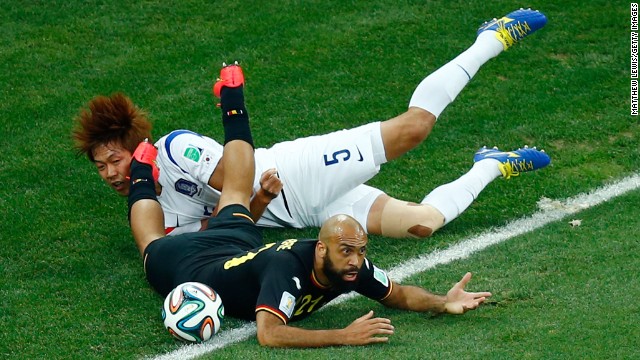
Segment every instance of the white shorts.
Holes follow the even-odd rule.
[[[386,162],[379,121],[356,128],[279,143],[268,149],[258,148],[255,152],[256,168],[254,182],[254,192],[260,188],[259,179],[263,172],[271,168],[276,168],[283,185],[282,193],[271,201],[257,225],[269,227],[320,227],[327,218],[337,214],[346,214],[352,216],[366,228],[367,217],[374,200],[384,192],[363,184],[378,173],[380,164]],[[163,187],[162,193],[158,198],[165,214],[165,226],[172,235],[200,229],[200,221],[213,213],[221,193],[206,184],[222,156],[223,147],[212,139],[186,130],[177,130],[160,139],[156,144],[159,150],[157,161],[160,171],[160,183]]]
[[[269,168],[275,167],[283,184],[283,191],[268,207],[258,225],[274,227],[319,227],[328,218],[337,214],[347,214],[354,217],[366,228],[366,220],[372,204],[382,191],[363,184],[379,172],[379,165],[386,162],[379,121],[352,129],[339,131],[319,136],[315,136],[279,143],[268,149],[256,149],[257,177]]]

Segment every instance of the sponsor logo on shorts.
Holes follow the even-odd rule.
[[[198,185],[185,179],[179,179],[175,184],[175,190],[180,193],[192,197],[198,192]]]
[[[359,155],[359,159],[356,161],[362,162],[363,160],[363,156],[360,150],[359,151],[359,147],[356,145],[357,150]]]
[[[295,297],[287,291],[283,292],[279,306],[279,309],[284,313],[290,318],[292,315],[295,305]]]
[[[190,145],[190,146],[186,148],[184,153],[183,156],[184,157],[195,162],[199,162],[203,150],[192,145]]]

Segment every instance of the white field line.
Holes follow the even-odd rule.
[[[404,262],[388,271],[389,277],[395,281],[400,282],[413,275],[427,270],[441,264],[446,264],[459,259],[464,259],[476,252],[519,235],[536,230],[552,222],[557,221],[585,209],[592,207],[636,189],[640,188],[640,174],[636,174],[597,189],[587,194],[583,194],[561,201],[556,201],[544,198],[539,201],[540,210],[528,217],[516,220],[500,228],[490,230],[452,245],[447,249],[435,251]],[[238,342],[248,339],[256,334],[255,322],[249,322],[237,328],[222,331],[206,343],[194,345],[185,345],[174,351],[152,358],[156,360],[178,360],[191,359]],[[337,298],[324,308],[355,298],[356,292]]]

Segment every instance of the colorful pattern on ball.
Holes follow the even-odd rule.
[[[162,315],[165,326],[171,335],[180,340],[188,342],[200,343],[208,340],[219,331],[224,315],[224,308],[220,296],[212,289],[206,285],[195,282],[188,282],[179,285],[166,296],[162,311]]]

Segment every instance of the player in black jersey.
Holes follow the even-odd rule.
[[[131,168],[131,184],[129,196],[130,221],[134,238],[143,257],[146,276],[153,288],[164,296],[182,282],[195,281],[209,285],[219,293],[229,316],[256,321],[258,339],[261,345],[277,347],[314,347],[340,345],[362,345],[387,341],[394,330],[389,319],[374,317],[372,311],[357,319],[344,329],[324,330],[308,330],[288,325],[292,321],[302,319],[339,295],[353,290],[390,307],[415,311],[458,314],[477,308],[491,294],[487,292],[471,293],[463,290],[472,276],[469,272],[443,296],[435,295],[418,287],[396,284],[366,257],[368,238],[362,226],[354,219],[346,215],[337,215],[324,222],[317,239],[298,240],[292,239],[264,245],[261,234],[251,219],[249,204],[254,174],[253,145],[243,93],[244,78],[240,66],[233,65],[222,68],[219,89],[225,137],[223,163],[225,174],[218,215],[210,219],[207,230],[165,238],[162,208],[156,198],[153,171],[157,150],[149,143],[142,143],[134,153]]]

